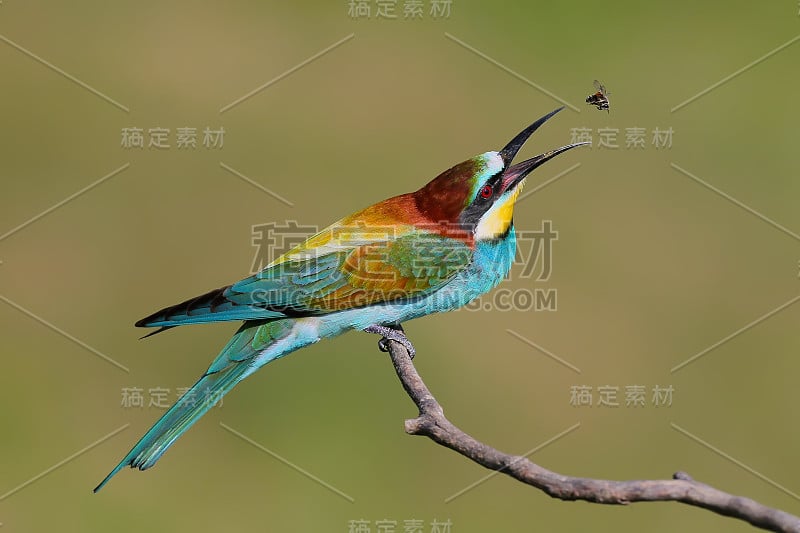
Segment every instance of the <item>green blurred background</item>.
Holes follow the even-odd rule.
[[[590,529],[594,531],[746,531],[749,526],[697,509],[671,503],[612,507],[557,501],[504,476],[494,476],[453,500],[445,500],[489,473],[455,453],[403,432],[403,420],[416,414],[373,335],[351,333],[272,364],[243,383],[178,442],[157,467],[145,473],[124,470],[97,496],[92,489],[164,410],[147,406],[151,389],[190,386],[236,328],[233,324],[182,328],[142,342],[132,322],[160,308],[246,276],[253,261],[252,225],[293,220],[320,227],[385,197],[415,189],[455,162],[503,145],[526,124],[561,104],[537,85],[571,105],[533,137],[523,156],[570,143],[572,128],[592,129],[596,147],[566,153],[530,176],[526,192],[576,165],[581,165],[518,204],[515,220],[519,230],[536,230],[548,219],[559,233],[549,281],[523,278],[517,265],[505,289],[557,289],[557,310],[466,310],[411,322],[406,329],[418,348],[417,367],[455,424],[503,451],[524,454],[579,423],[577,428],[530,456],[534,461],[564,474],[606,478],[664,478],[681,469],[712,485],[800,514],[799,429],[796,412],[800,305],[790,305],[675,372],[669,370],[797,297],[800,232],[797,88],[800,84],[800,41],[790,45],[677,111],[674,107],[800,35],[799,5],[793,1],[519,3],[515,6],[453,0],[449,16],[434,19],[425,0],[422,20],[405,20],[401,0],[394,20],[371,17],[352,18],[346,1],[310,3],[44,2],[5,0],[0,5],[0,177],[0,235],[8,232],[125,164],[129,167],[20,230],[0,238],[0,334],[4,364],[0,377],[0,520],[3,531],[347,531],[352,519],[395,521],[400,532],[406,520],[451,521],[451,532]],[[170,128],[169,150],[121,148],[121,129]],[[223,113],[220,109],[351,34],[353,38]],[[610,114],[582,103],[597,77],[612,91]],[[674,164],[789,230],[784,232],[673,168]],[[222,423],[340,491],[343,497],[223,428]],[[174,138],[178,127],[198,128],[198,148],[179,151]],[[126,112],[31,57],[30,52],[128,108]],[[625,386],[646,386],[646,406],[625,408]],[[201,147],[205,127],[226,129],[222,150]],[[598,386],[618,386],[619,407],[598,407]],[[570,405],[573,386],[593,387],[594,407]],[[625,129],[646,128],[645,148],[625,149]],[[652,405],[651,388],[673,386],[672,407]],[[291,208],[221,167],[221,162],[290,201]],[[144,408],[122,406],[124,388],[143,388]],[[617,148],[597,148],[599,128],[618,129]],[[509,333],[508,328],[581,370],[575,373]],[[653,129],[674,129],[671,149],[652,146]],[[698,438],[743,464],[745,469],[698,442]],[[72,343],[54,327],[90,347]]]

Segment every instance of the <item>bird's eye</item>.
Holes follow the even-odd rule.
[[[489,199],[492,195],[493,194],[493,190],[491,186],[487,184],[488,185],[484,185],[480,192],[480,194],[481,198],[485,199]]]

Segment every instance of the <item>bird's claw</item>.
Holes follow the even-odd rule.
[[[378,342],[378,347],[381,352],[387,352],[389,351],[388,340],[387,338],[380,338]]]
[[[378,334],[382,336],[378,343],[379,350],[383,352],[388,352],[389,350],[388,340],[393,340],[403,345],[408,352],[411,359],[413,359],[415,355],[415,349],[412,343],[406,336],[401,326],[394,327],[384,326],[375,324],[364,329],[364,332]]]

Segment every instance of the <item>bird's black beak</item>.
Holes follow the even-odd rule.
[[[581,142],[560,147],[519,163],[512,165],[512,161],[525,142],[538,128],[563,108],[562,106],[539,119],[526,128],[512,139],[499,153],[505,164],[501,187],[502,191],[511,189],[519,184],[528,174],[541,165],[559,154],[579,146],[591,144],[590,142]]]

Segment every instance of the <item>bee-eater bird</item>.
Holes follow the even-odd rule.
[[[223,321],[244,321],[239,329],[196,383],[153,426],[95,489],[97,493],[124,466],[145,470],[153,466],[169,447],[229,390],[264,365],[312,343],[355,329],[376,334],[402,343],[413,357],[415,351],[399,324],[429,314],[457,309],[495,287],[508,274],[516,253],[516,238],[512,219],[514,204],[529,173],[558,154],[587,143],[569,144],[516,164],[511,162],[527,139],[562,107],[542,117],[518,134],[500,152],[490,151],[455,165],[415,192],[395,196],[339,220],[272,262],[257,274],[176,305],[165,308],[135,323],[141,327],[161,327],[156,333],[175,326]]]

